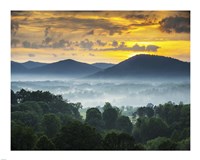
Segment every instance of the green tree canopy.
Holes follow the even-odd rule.
[[[129,118],[130,117],[124,116],[120,116],[117,120],[116,124],[117,128],[118,129],[124,132],[131,134],[133,127],[133,126]]]
[[[39,138],[36,143],[35,148],[37,150],[55,150],[55,146],[53,142],[45,135],[44,135],[40,137]]]
[[[55,141],[55,142],[57,149],[62,150],[93,150],[102,149],[102,140],[101,135],[97,133],[95,129],[87,125],[77,121],[72,121],[74,122],[70,123],[64,127],[62,129],[60,133],[56,136]]]

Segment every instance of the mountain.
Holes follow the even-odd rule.
[[[17,62],[11,61],[11,73],[13,74],[17,74],[26,73],[28,71],[27,68],[25,68],[22,64]]]
[[[47,64],[43,66],[31,69],[30,68],[30,73],[33,74],[51,75],[71,76],[75,77],[79,77],[89,75],[94,73],[100,71],[100,69],[94,66],[84,63],[79,62],[74,60],[68,59],[66,60],[65,60],[49,64]]]
[[[28,62],[21,63],[22,65],[28,69],[30,69],[43,66],[47,64],[45,63],[43,63],[31,61],[26,61]]]
[[[93,63],[92,65],[101,69],[106,69],[115,65],[116,64],[108,63]]]
[[[118,64],[99,72],[88,77],[91,78],[143,78],[164,78],[183,77],[189,77],[190,73],[190,63],[181,61],[176,59],[162,56],[158,56],[141,54],[142,55],[137,55],[130,58]]]

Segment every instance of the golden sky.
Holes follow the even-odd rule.
[[[102,62],[113,63],[117,63],[129,58],[137,54],[150,54],[167,56],[179,59],[185,61],[190,61],[190,12],[186,11],[72,11],[11,11],[11,57],[13,61],[22,62],[29,61],[29,60],[48,63],[66,59],[75,59],[73,60],[89,63]]]

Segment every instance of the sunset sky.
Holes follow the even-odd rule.
[[[66,59],[75,59],[73,60],[89,63],[102,62],[113,63],[117,63],[129,58],[137,54],[150,54],[167,56],[176,58],[185,61],[190,61],[190,13],[187,11],[97,11],[72,11],[55,11],[51,12],[43,11],[11,11],[11,60],[19,62],[24,62],[29,60],[48,63]]]

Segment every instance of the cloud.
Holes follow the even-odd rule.
[[[36,55],[32,53],[29,53],[28,56],[31,57],[35,57]]]
[[[31,43],[27,41],[24,41],[22,44],[24,48],[31,48]]]
[[[95,56],[95,54],[90,53],[87,55],[91,56]]]
[[[177,17],[168,17],[163,19],[159,22],[161,31],[169,33],[173,32],[180,33],[190,33],[190,18],[188,17],[181,17],[175,16]]]
[[[14,36],[17,34],[19,27],[19,23],[17,22],[11,21],[11,35]]]
[[[149,45],[146,47],[146,51],[155,52],[157,52],[158,48],[161,48],[159,46],[153,45]]]
[[[149,15],[141,14],[136,14],[132,13],[134,14],[129,14],[125,16],[125,18],[130,19],[146,19],[150,16]]]
[[[49,32],[51,28],[50,26],[49,26],[45,28],[44,32],[44,36],[47,37],[48,37]]]
[[[11,39],[11,47],[16,47],[20,42],[20,40],[18,39]]]
[[[145,46],[140,46],[137,44],[136,44],[131,48],[135,51],[145,51]]]
[[[63,39],[59,40],[58,42],[54,42],[52,46],[54,48],[63,48],[66,46],[64,45],[70,46],[70,42]]]
[[[127,47],[125,43],[126,42],[121,42],[120,45],[116,46],[118,47],[111,48],[97,49],[100,51],[114,51],[118,50],[127,51],[133,51],[138,52],[136,51],[153,52],[157,52],[157,50],[161,47],[154,45],[140,46],[137,44],[136,44],[131,47]]]
[[[47,37],[43,40],[42,45],[43,43],[46,47],[52,40],[52,38],[48,37]]]
[[[100,46],[104,46],[108,43],[104,42],[100,41],[102,40],[97,40],[96,43]]]
[[[82,41],[79,43],[79,45],[81,48],[91,50],[94,44],[93,42],[88,40],[89,39],[86,39]]]
[[[112,43],[113,48],[114,47],[117,47],[118,46],[118,42],[114,40]]]

